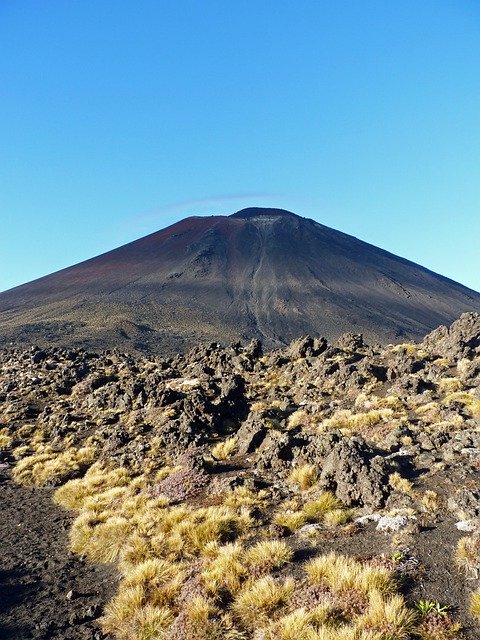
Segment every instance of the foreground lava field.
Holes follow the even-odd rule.
[[[120,640],[387,640],[476,638],[480,637],[480,315],[468,312],[449,328],[440,327],[419,343],[369,347],[359,335],[346,334],[330,345],[325,339],[301,338],[283,349],[264,354],[260,343],[202,346],[168,359],[62,349],[4,349],[0,354],[0,421],[2,561],[0,629],[7,638],[116,638]]]

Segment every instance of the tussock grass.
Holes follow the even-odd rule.
[[[241,592],[236,596],[232,604],[231,609],[234,618],[238,620],[243,628],[250,630],[267,625],[289,601],[291,597],[295,586],[295,582],[292,578],[288,578],[282,582],[275,581],[271,576],[267,576],[249,582],[245,585]]]
[[[295,532],[307,523],[307,517],[303,511],[299,510],[286,509],[278,511],[274,516],[273,523],[287,529],[291,532]]]
[[[391,351],[394,353],[403,353],[412,357],[418,356],[419,350],[419,345],[412,343],[401,343],[391,347]]]
[[[84,512],[74,521],[70,534],[70,545],[73,552],[85,556],[92,561],[110,564],[117,561],[127,538],[133,529],[133,524],[123,517],[119,516],[113,516],[102,522],[88,512]]]
[[[139,587],[143,590],[144,598],[156,606],[167,606],[173,604],[179,592],[185,576],[184,566],[179,563],[172,563],[162,559],[152,558],[141,563],[132,568],[126,575],[122,583],[122,589],[126,589]]]
[[[306,490],[314,486],[318,479],[318,471],[316,466],[311,464],[305,463],[293,469],[288,477],[288,482],[292,485],[297,485],[302,490]]]
[[[201,575],[202,581],[208,593],[216,598],[221,594],[226,591],[232,594],[237,593],[248,573],[247,568],[244,562],[244,551],[242,546],[236,542],[225,546],[213,548],[214,556],[207,564]]]
[[[440,379],[438,383],[438,387],[439,391],[446,394],[450,394],[454,392],[462,390],[462,383],[458,378],[454,377],[446,377],[441,379]]]
[[[344,508],[336,508],[338,509],[333,509],[325,513],[323,520],[323,522],[325,525],[333,527],[340,526],[347,523],[351,519],[352,511]]]
[[[480,618],[480,590],[476,590],[471,594],[470,601],[469,610],[471,615],[477,618]]]
[[[271,540],[258,542],[247,550],[238,542],[222,546],[212,545],[205,552],[212,557],[206,561],[205,569],[201,573],[202,581],[207,591],[213,598],[217,598],[226,592],[232,595],[238,593],[247,579],[252,576],[259,577],[281,567],[292,560],[293,553],[284,541]]]
[[[326,491],[321,493],[319,497],[312,501],[306,503],[303,507],[303,511],[309,520],[317,520],[321,519],[330,511],[344,507],[342,503],[332,492]]]
[[[95,456],[95,449],[90,446],[85,446],[77,449],[71,448],[61,452],[54,451],[51,447],[47,446],[41,445],[35,453],[18,461],[13,470],[13,476],[15,480],[21,484],[43,486],[49,483],[59,482],[66,479],[73,473],[77,472],[93,463]]]
[[[91,497],[100,499],[100,495],[104,495],[105,491],[119,488],[123,488],[119,495],[123,494],[131,479],[129,475],[125,469],[119,468],[108,470],[95,462],[88,470],[83,478],[69,481],[65,484],[56,490],[54,499],[57,503],[66,508],[72,510],[79,510],[83,508],[86,500]]]
[[[236,436],[232,436],[224,441],[217,444],[212,448],[211,452],[214,459],[219,460],[225,460],[229,458],[237,449],[238,445],[238,439]]]
[[[456,392],[448,393],[443,399],[442,404],[448,406],[454,403],[457,403],[468,406],[472,405],[474,401],[474,397],[470,393],[463,391],[454,391]]]
[[[146,603],[141,587],[135,587],[124,591],[117,595],[106,607],[101,622],[104,632],[112,635],[119,640],[162,640],[167,638],[167,629],[172,623],[175,617],[172,611],[166,607],[159,607]]]
[[[267,492],[265,490],[255,491],[243,485],[241,485],[228,492],[224,499],[223,504],[229,507],[238,507],[242,506],[259,507],[263,505],[267,496]]]
[[[388,407],[385,407],[361,413],[354,413],[349,409],[342,409],[335,412],[333,416],[322,421],[317,429],[321,432],[334,429],[338,429],[346,433],[360,432],[368,428],[374,427],[383,423],[390,419],[394,416],[394,412],[392,408]]]
[[[0,429],[0,450],[4,450],[10,448],[14,439],[11,437],[10,430],[6,427],[4,427]]]
[[[421,503],[425,510],[430,513],[434,513],[438,511],[440,507],[440,499],[438,494],[434,491],[430,490],[426,490],[424,494],[421,499]]]
[[[409,640],[414,629],[417,618],[416,613],[406,607],[403,597],[396,595],[386,597],[379,591],[374,589],[369,592],[370,603],[367,610],[364,614],[360,616],[356,622],[357,629],[367,631],[380,638],[391,638],[397,640]]]
[[[455,557],[455,560],[458,566],[464,570],[466,574],[476,579],[479,577],[480,565],[480,535],[464,536],[458,540]]]
[[[319,494],[316,499],[308,502],[301,506],[297,500],[294,500],[283,504],[281,508],[274,514],[273,520],[274,524],[285,527],[291,532],[295,532],[309,522],[321,522],[328,526],[339,526],[349,521],[352,515],[352,511],[346,508],[340,500],[331,492],[326,491]]]
[[[412,495],[414,490],[413,485],[408,479],[402,477],[398,472],[395,472],[389,475],[389,483],[391,487],[395,490],[407,495]]]
[[[287,429],[291,430],[300,426],[304,426],[309,424],[312,418],[306,411],[302,409],[298,409],[289,416],[287,420]]]
[[[321,556],[309,562],[305,567],[308,578],[312,584],[325,585],[334,592],[341,592],[354,589],[366,595],[375,590],[382,594],[389,594],[395,592],[397,585],[391,571],[385,567],[363,564],[350,557],[338,555],[333,551],[327,555]]]
[[[265,631],[265,636],[266,640],[315,640],[320,626],[328,622],[330,611],[327,606],[318,606],[314,608],[307,610],[300,608],[280,618],[277,623],[273,625]]]
[[[249,569],[254,573],[266,573],[279,568],[292,560],[293,552],[285,542],[281,540],[269,540],[259,542],[248,549],[245,554],[245,561]]]

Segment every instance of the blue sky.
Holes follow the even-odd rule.
[[[360,238],[480,290],[480,4],[477,0],[317,0],[277,1],[159,0],[0,0],[0,291],[98,254],[164,227],[187,215],[228,214],[250,205],[283,207]]]

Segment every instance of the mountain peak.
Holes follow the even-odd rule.
[[[302,335],[322,336],[335,341],[343,332],[364,333],[366,341],[387,343],[417,339],[441,324],[449,324],[464,311],[480,311],[480,295],[402,258],[283,209],[252,207],[243,209],[230,216],[190,217],[143,238],[74,266],[0,294],[0,344],[78,346],[98,350],[117,346],[138,351],[173,354],[201,342],[235,342],[239,340],[260,339],[266,348],[278,347]]]
[[[277,208],[248,207],[250,208],[245,208],[234,213],[229,217],[245,219],[256,217],[265,216],[285,216],[297,218],[299,217],[298,215],[286,210]]]

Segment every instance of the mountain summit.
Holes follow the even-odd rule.
[[[116,347],[127,350],[171,352],[180,351],[200,341],[226,342],[259,338],[268,347],[279,346],[300,335],[324,335],[332,340],[345,331],[365,334],[368,340],[384,343],[417,339],[441,324],[448,324],[465,311],[480,311],[480,294],[418,265],[345,234],[282,209],[247,208],[228,216],[191,217],[112,251],[0,294],[0,343],[81,346],[97,349]]]

